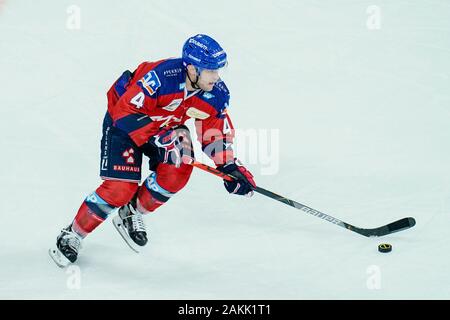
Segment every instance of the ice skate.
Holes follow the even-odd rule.
[[[49,249],[49,255],[59,267],[63,268],[67,266],[68,264],[73,263],[77,260],[78,254],[81,247],[81,243],[82,239],[77,233],[73,232],[70,225],[61,231],[57,238],[56,247]]]
[[[133,201],[128,204],[120,208],[117,216],[113,218],[113,223],[117,230],[125,241],[133,251],[139,253],[141,247],[146,245],[147,241],[147,235],[142,215],[139,211],[136,210],[134,205],[135,201]]]

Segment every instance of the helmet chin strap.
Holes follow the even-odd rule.
[[[196,75],[196,79],[194,82],[189,75],[189,72],[187,72],[187,76],[190,82],[192,87],[195,89],[200,89],[200,88],[197,83],[198,83],[199,78],[199,74]]]

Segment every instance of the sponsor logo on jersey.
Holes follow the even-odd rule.
[[[182,72],[182,69],[180,68],[175,68],[177,69],[173,69],[165,70],[163,73],[163,75],[167,77],[175,76]]]
[[[140,167],[127,166],[123,165],[114,165],[113,168],[113,170],[117,171],[132,172],[140,172]]]
[[[190,107],[186,112],[186,113],[189,117],[197,119],[202,119],[200,120],[206,119],[210,116],[209,114],[205,112],[200,110],[193,107]]]
[[[214,95],[208,92],[205,92],[203,95],[203,97],[207,99],[212,99],[210,98],[216,97]]]
[[[181,99],[175,99],[168,105],[162,108],[163,109],[169,111],[173,111],[177,109],[180,105],[182,103],[183,99],[179,98]]]
[[[133,157],[134,151],[134,149],[133,148],[129,148],[122,153],[122,157],[124,158],[126,163],[129,164],[134,164],[135,162],[134,155]]]
[[[140,80],[138,82],[141,86],[149,95],[153,95],[156,91],[161,85],[161,83],[155,71],[153,69],[149,72]]]

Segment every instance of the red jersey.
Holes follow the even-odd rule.
[[[194,118],[198,139],[202,146],[202,150],[218,165],[222,164],[234,158],[233,151],[231,147],[234,137],[234,129],[227,111],[230,94],[224,82],[220,81],[216,83],[212,91],[208,92],[199,89],[189,93],[186,88],[186,72],[181,59],[167,59],[154,62],[144,62],[133,72],[125,71],[119,79],[115,82],[107,93],[108,101],[108,111],[114,122],[114,126],[127,133],[138,147],[145,143],[163,127],[172,128],[184,123],[190,118]]]

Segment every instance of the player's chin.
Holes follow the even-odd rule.
[[[202,89],[207,92],[212,91],[214,87],[215,83],[213,81],[212,83],[208,83],[204,85]]]

